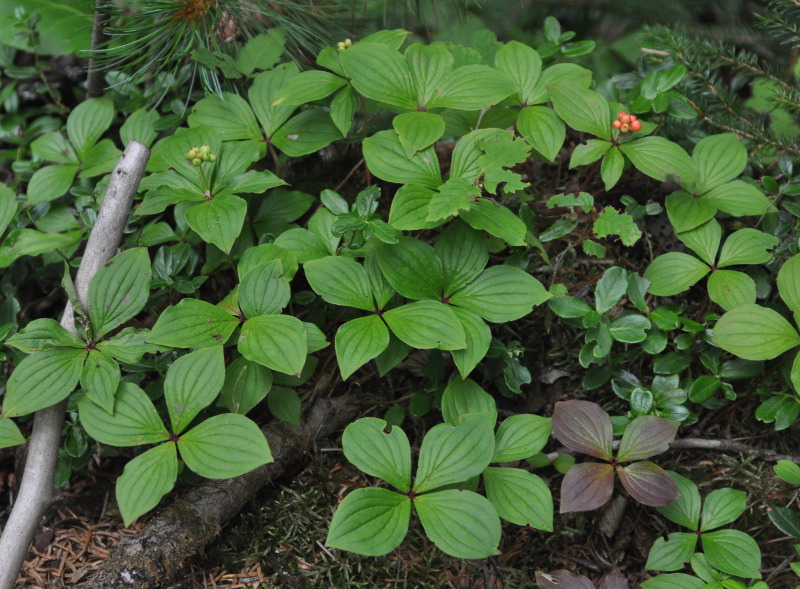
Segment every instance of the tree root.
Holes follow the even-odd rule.
[[[227,480],[203,482],[157,515],[139,535],[123,540],[114,553],[91,578],[76,585],[73,589],[146,589],[168,586],[182,570],[185,559],[199,552],[220,533],[224,524],[240,511],[252,495],[278,477],[289,466],[300,459],[317,439],[334,433],[352,420],[358,408],[358,400],[354,396],[318,400],[309,412],[305,426],[301,428],[281,422],[272,422],[262,429],[269,443],[274,461],[242,476]]]

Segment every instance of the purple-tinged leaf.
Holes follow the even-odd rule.
[[[680,493],[672,477],[660,467],[651,462],[638,462],[617,470],[622,484],[634,499],[643,504],[653,506],[662,506],[679,497]]]
[[[616,568],[602,578],[598,586],[598,589],[629,589],[629,585],[628,580],[621,574],[620,570]]]
[[[560,569],[546,573],[538,570],[535,574],[536,581],[539,589],[594,589],[592,582],[585,576],[575,574],[564,569]]]
[[[612,495],[614,483],[614,469],[610,464],[598,463],[584,463],[573,466],[566,474],[562,482],[561,490],[560,513],[596,510],[606,503]]]
[[[585,401],[572,400],[556,403],[552,421],[553,433],[557,439],[569,449],[583,453],[606,460],[611,460],[613,428],[609,415],[596,403]]]
[[[617,456],[617,460],[621,462],[640,460],[665,452],[676,435],[680,423],[653,416],[639,416],[629,423],[624,432]]]

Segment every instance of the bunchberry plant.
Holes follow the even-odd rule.
[[[572,400],[556,403],[552,421],[553,435],[568,448],[606,461],[606,463],[583,463],[574,465],[566,474],[562,482],[560,513],[598,509],[612,497],[616,472],[624,487],[634,499],[646,505],[665,505],[679,496],[678,488],[666,472],[655,464],[644,459],[666,451],[676,434],[679,424],[658,417],[640,416],[631,421],[626,427],[616,457],[612,450],[613,427],[609,415],[593,402]],[[626,467],[621,463],[636,461]]]
[[[699,542],[702,546],[702,553],[710,566],[726,574],[744,578],[760,578],[761,554],[759,547],[753,538],[744,532],[733,529],[717,529],[736,520],[746,509],[746,492],[730,489],[720,489],[710,492],[702,504],[698,488],[693,482],[675,473],[670,472],[680,492],[680,497],[671,502],[656,509],[668,519],[690,530],[690,532],[672,532],[665,538],[657,539],[650,551],[646,565],[649,570],[672,571],[681,569],[685,563],[693,559]]]

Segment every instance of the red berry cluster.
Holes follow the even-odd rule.
[[[612,127],[619,130],[623,133],[633,132],[641,130],[642,126],[641,122],[638,120],[637,116],[622,112],[618,112],[618,119],[612,123]]]

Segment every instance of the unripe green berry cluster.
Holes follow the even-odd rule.
[[[338,42],[337,45],[338,50],[341,51],[345,50],[352,46],[353,44],[352,39],[348,38],[343,41]]]
[[[190,165],[197,166],[201,165],[204,162],[215,162],[218,155],[209,153],[211,149],[209,145],[205,144],[201,146],[194,146],[186,152],[187,161]]]
[[[637,116],[622,112],[618,112],[618,119],[612,123],[612,127],[624,133],[634,132],[641,130],[642,126],[641,122],[638,120]]]

